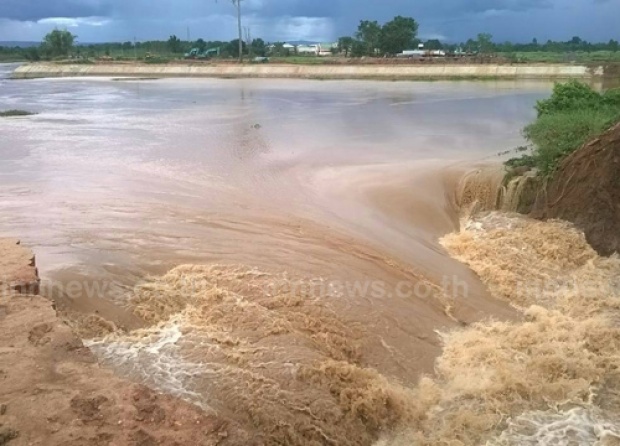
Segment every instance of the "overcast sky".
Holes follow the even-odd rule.
[[[412,16],[420,23],[420,37],[425,38],[437,38],[453,42],[463,41],[482,32],[491,33],[496,41],[509,40],[527,42],[536,37],[540,42],[548,39],[567,40],[576,35],[588,40],[597,41],[620,40],[620,0],[243,0],[244,26],[250,26],[252,37],[261,37],[268,41],[302,40],[323,41],[335,40],[340,36],[353,34],[361,18],[385,21],[397,15]],[[189,27],[192,39],[203,38],[207,40],[231,40],[236,37],[235,9],[229,0],[119,0],[0,0],[0,41],[37,41],[54,28],[67,28],[78,36],[80,42],[124,41],[133,40],[134,36],[139,40],[166,39],[174,33],[185,40]]]

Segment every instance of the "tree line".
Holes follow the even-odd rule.
[[[76,44],[77,37],[66,30],[55,30],[46,35],[42,43],[38,46],[33,46],[25,48],[19,47],[0,47],[0,60],[16,60],[25,59],[33,61],[59,59],[71,57],[80,58],[94,58],[104,56],[130,59],[137,57],[143,58],[146,53],[177,55],[181,55],[193,48],[198,48],[200,52],[210,49],[218,49],[218,54],[223,57],[234,57],[238,55],[239,41],[235,39],[231,41],[206,41],[202,38],[191,42],[181,40],[175,34],[166,41],[135,41],[101,43],[82,45]],[[257,38],[249,42],[242,42],[244,54],[259,56],[265,55],[267,51],[267,44],[263,39]]]
[[[338,41],[338,50],[346,56],[358,57],[365,56],[376,56],[389,54],[394,55],[408,49],[413,49],[417,44],[418,23],[414,19],[409,17],[398,16],[381,26],[377,21],[362,20],[354,37],[349,36],[341,37]]]
[[[576,36],[567,41],[556,41],[548,40],[541,44],[536,37],[530,43],[515,43],[510,41],[499,43],[493,41],[493,35],[486,33],[480,33],[476,37],[460,43],[446,43],[437,39],[421,40],[417,38],[418,24],[413,18],[399,16],[383,25],[376,21],[362,20],[354,36],[344,36],[339,38],[338,45],[339,52],[347,56],[353,57],[394,55],[406,50],[416,49],[420,43],[424,44],[424,50],[443,50],[449,53],[463,52],[488,54],[493,53],[542,52],[562,53],[608,51],[615,52],[620,51],[620,43],[616,40],[612,39],[605,43],[591,43]]]
[[[449,53],[491,54],[495,53],[504,54],[543,52],[541,53],[568,53],[608,51],[613,52],[620,52],[620,43],[612,38],[606,43],[593,43],[576,36],[567,41],[552,41],[540,42],[535,38],[529,43],[495,42],[490,34],[484,33],[460,43],[446,43],[437,39],[423,40],[418,39],[418,23],[411,17],[398,16],[382,25],[378,21],[362,20],[353,36],[340,37],[334,52],[349,57],[374,57],[393,56],[405,50],[416,49],[423,42],[425,50],[443,50]],[[167,41],[119,42],[79,45],[75,44],[77,37],[66,30],[55,30],[46,35],[41,45],[28,48],[12,47],[0,47],[0,60],[35,60],[73,57],[82,58],[92,58],[104,56],[113,56],[117,58],[143,58],[146,53],[165,54],[174,57],[195,48],[202,52],[208,49],[218,49],[218,54],[223,58],[238,56],[239,40],[225,41],[207,41],[201,38],[195,41],[183,41],[173,34]],[[277,42],[270,45],[261,38],[241,42],[244,54],[252,56],[287,56],[295,54],[295,50],[285,47],[285,42]]]

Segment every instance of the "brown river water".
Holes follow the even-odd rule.
[[[249,436],[274,444],[371,444],[413,410],[404,403],[423,374],[432,374],[443,346],[439,331],[463,327],[490,316],[509,321],[520,318],[507,303],[494,298],[475,273],[447,253],[438,239],[459,229],[458,186],[463,175],[479,165],[500,160],[497,153],[523,144],[520,129],[535,117],[534,103],[550,93],[551,84],[519,82],[432,82],[400,83],[282,80],[128,80],[92,78],[19,81],[0,79],[0,109],[18,108],[38,112],[32,117],[0,120],[0,235],[17,237],[35,250],[45,293],[53,297],[104,362],[123,375],[176,395],[236,421]]]

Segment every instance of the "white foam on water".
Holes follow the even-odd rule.
[[[204,396],[192,391],[193,378],[198,374],[204,374],[207,370],[204,364],[193,363],[185,360],[181,357],[179,350],[180,344],[184,338],[181,328],[183,323],[177,318],[165,324],[145,330],[140,331],[131,336],[112,335],[103,339],[85,341],[85,345],[91,349],[102,361],[116,369],[122,370],[123,374],[153,387],[160,391],[174,395],[199,406],[206,410],[209,409]]]
[[[587,445],[596,445],[611,444],[606,442],[612,439],[620,441],[620,422],[608,420],[599,409],[591,407],[579,407],[564,411],[535,411],[526,413],[511,421],[508,428],[497,438],[487,442],[487,446],[493,446],[528,445],[537,446],[541,445],[558,446]]]

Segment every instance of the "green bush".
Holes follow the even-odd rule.
[[[1,111],[0,112],[0,117],[9,117],[24,116],[28,116],[36,114],[34,113],[23,110],[11,109],[13,110]]]
[[[156,57],[145,58],[143,63],[152,64],[167,64],[171,61],[170,60],[169,58],[161,57],[156,56]]]
[[[553,93],[549,99],[538,101],[536,108],[539,117],[549,114],[571,110],[587,108],[593,108],[601,105],[602,99],[601,95],[586,84],[576,81],[571,81],[563,84],[559,83],[554,86]]]
[[[95,63],[95,62],[89,59],[70,59],[68,60],[60,60],[55,62],[56,64],[63,65],[91,65]]]
[[[545,175],[553,173],[560,161],[565,157],[581,146],[591,138],[603,132],[613,124],[620,116],[620,112],[607,107],[597,108],[567,109],[560,112],[543,115],[524,129],[524,136],[535,145],[533,160],[537,168]]]
[[[603,101],[607,106],[620,108],[620,88],[614,88],[616,89],[611,89],[606,92],[603,96]]]
[[[562,159],[580,147],[591,138],[603,132],[620,120],[620,89],[610,90],[603,94],[597,92],[587,85],[576,81],[572,81],[562,84],[556,84],[549,99],[539,101],[536,106],[538,117],[536,121],[525,128],[523,134],[528,141],[534,145],[532,155],[525,155],[521,158],[514,158],[505,163],[508,167],[534,166],[545,176],[551,175],[556,169]]]
[[[514,168],[524,167],[533,168],[537,167],[536,159],[534,156],[526,154],[520,157],[510,159],[504,163],[507,167]]]

